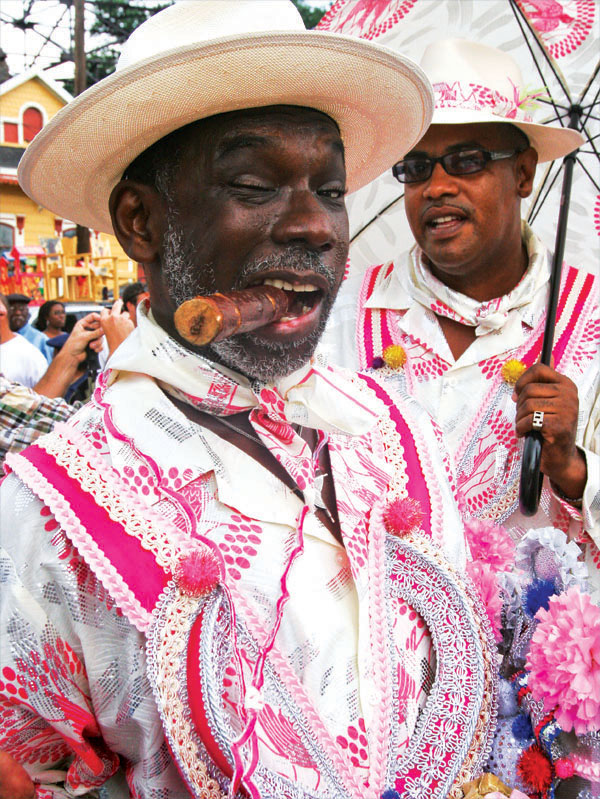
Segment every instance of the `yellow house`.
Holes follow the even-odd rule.
[[[0,83],[0,256],[14,247],[37,247],[42,246],[52,249],[52,241],[61,236],[73,234],[75,226],[71,220],[61,219],[28,197],[18,185],[17,176],[18,163],[28,144],[49,120],[73,98],[54,80],[34,69]],[[97,247],[102,254],[108,253],[118,259],[120,283],[137,280],[137,265],[131,263],[113,236],[99,235],[91,231],[92,251]]]

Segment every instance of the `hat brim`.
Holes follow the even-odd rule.
[[[337,121],[345,147],[348,191],[355,191],[391,167],[422,137],[430,122],[434,101],[426,74],[413,62],[386,48],[348,36],[315,31],[242,35],[177,48],[114,73],[69,103],[40,132],[26,150],[18,170],[19,183],[30,197],[56,214],[96,230],[112,232],[108,203],[111,191],[134,158],[165,135],[195,120],[234,110],[280,104],[304,106],[322,111]]]
[[[585,139],[579,132],[568,128],[516,120],[499,116],[487,111],[481,111],[456,108],[435,109],[431,125],[452,124],[493,123],[511,124],[523,131],[528,138],[532,147],[538,152],[538,163],[554,160],[563,157],[579,147],[584,143]]]

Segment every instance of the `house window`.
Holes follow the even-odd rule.
[[[14,229],[12,226],[5,223],[0,223],[0,251],[8,250],[12,250],[14,243]]]
[[[28,107],[23,114],[23,140],[30,143],[43,127],[43,117],[41,111],[34,107]]]
[[[18,143],[18,123],[4,122],[3,125],[3,138],[4,142],[9,143]]]

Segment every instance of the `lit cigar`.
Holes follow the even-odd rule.
[[[185,340],[196,346],[203,346],[212,342],[222,340],[235,334],[255,330],[281,318],[288,311],[289,300],[284,291],[269,285],[261,285],[225,294],[217,293],[206,296],[199,296],[185,302],[176,310],[174,320],[177,331]]]

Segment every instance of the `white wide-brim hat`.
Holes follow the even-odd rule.
[[[348,189],[353,192],[391,167],[421,138],[430,123],[433,107],[432,89],[423,71],[410,60],[386,48],[348,36],[306,30],[294,5],[286,0],[181,0],[144,22],[126,42],[116,71],[66,105],[32,141],[19,164],[18,177],[23,190],[34,200],[56,214],[96,230],[111,232],[108,202],[111,191],[134,158],[165,135],[196,120],[233,110],[282,104],[308,107],[322,111],[338,123],[345,149]]]
[[[420,63],[433,85],[435,102],[432,124],[509,123],[523,131],[538,154],[538,162],[544,162],[565,156],[583,144],[584,138],[577,131],[557,125],[535,123],[526,109],[535,103],[536,92],[526,93],[519,67],[511,56],[498,49],[468,40],[452,38],[434,42],[427,47]]]

